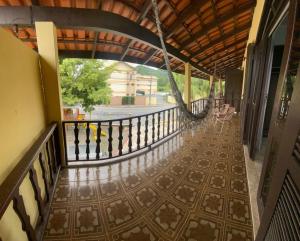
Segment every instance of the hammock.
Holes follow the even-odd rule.
[[[173,95],[178,105],[180,110],[185,118],[191,121],[201,120],[202,119],[206,117],[209,111],[210,107],[213,102],[214,94],[214,80],[212,83],[208,100],[204,108],[199,114],[195,114],[188,110],[186,105],[183,100],[182,96],[174,79],[170,65],[168,55],[162,33],[160,20],[159,19],[159,12],[156,0],[152,0],[153,9],[155,16],[155,17],[158,33],[160,40],[165,63],[168,75],[169,80],[171,87]]]

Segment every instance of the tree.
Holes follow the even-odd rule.
[[[112,69],[111,67],[104,67],[103,62],[98,60],[78,59],[62,59],[60,66],[61,85],[63,104],[72,106],[76,104],[81,104],[85,112],[91,113],[94,109],[94,105],[101,104],[109,104],[111,95],[111,90],[107,83],[107,79],[108,79]]]
[[[156,76],[157,78],[157,87],[158,91],[167,92],[171,91],[170,86],[167,73],[165,70],[157,69],[150,68],[142,65],[138,65],[136,68],[136,70],[139,74],[144,75]]]
[[[167,92],[171,93],[171,88],[170,83],[168,77],[167,71],[165,70],[150,68],[146,66],[138,65],[136,68],[137,72],[142,75],[149,75],[156,76],[158,80],[157,85],[158,91]],[[209,82],[208,80],[199,79],[199,78],[192,77],[191,90],[192,88],[192,99],[206,98],[209,94],[210,89]],[[184,86],[184,75],[172,72],[177,85],[180,92],[183,92]]]

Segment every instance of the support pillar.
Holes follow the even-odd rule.
[[[222,80],[223,79],[219,78],[219,97],[222,98],[223,96],[222,82]]]
[[[190,63],[185,63],[185,74],[184,91],[184,101],[187,106],[188,110],[191,111],[191,67]]]
[[[46,119],[48,124],[54,122],[58,122],[58,133],[59,137],[61,154],[60,158],[61,158],[62,165],[65,165],[63,136],[62,127],[61,123],[63,118],[62,110],[61,91],[60,87],[59,64],[57,42],[56,29],[55,25],[51,22],[36,22],[35,25],[37,40],[38,51],[40,56],[41,77],[43,83],[46,112]]]
[[[210,89],[212,85],[214,80],[214,76],[212,75],[210,75]]]

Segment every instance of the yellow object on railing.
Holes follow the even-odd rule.
[[[93,124],[89,124],[89,128],[91,129],[93,136],[94,141],[98,140],[97,139],[97,125]],[[101,132],[101,136],[105,136],[103,137],[107,136],[106,132],[102,130]],[[82,125],[85,130],[87,127],[87,123],[83,123],[83,125]]]

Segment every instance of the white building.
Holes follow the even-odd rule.
[[[135,68],[128,64],[123,62],[119,62],[114,65],[114,70],[111,74],[108,83],[112,91],[112,95],[111,104],[116,105],[122,104],[123,97],[127,96],[134,97],[135,101],[134,102],[139,105],[156,104],[157,82],[157,77],[151,76],[141,75],[137,73]]]

